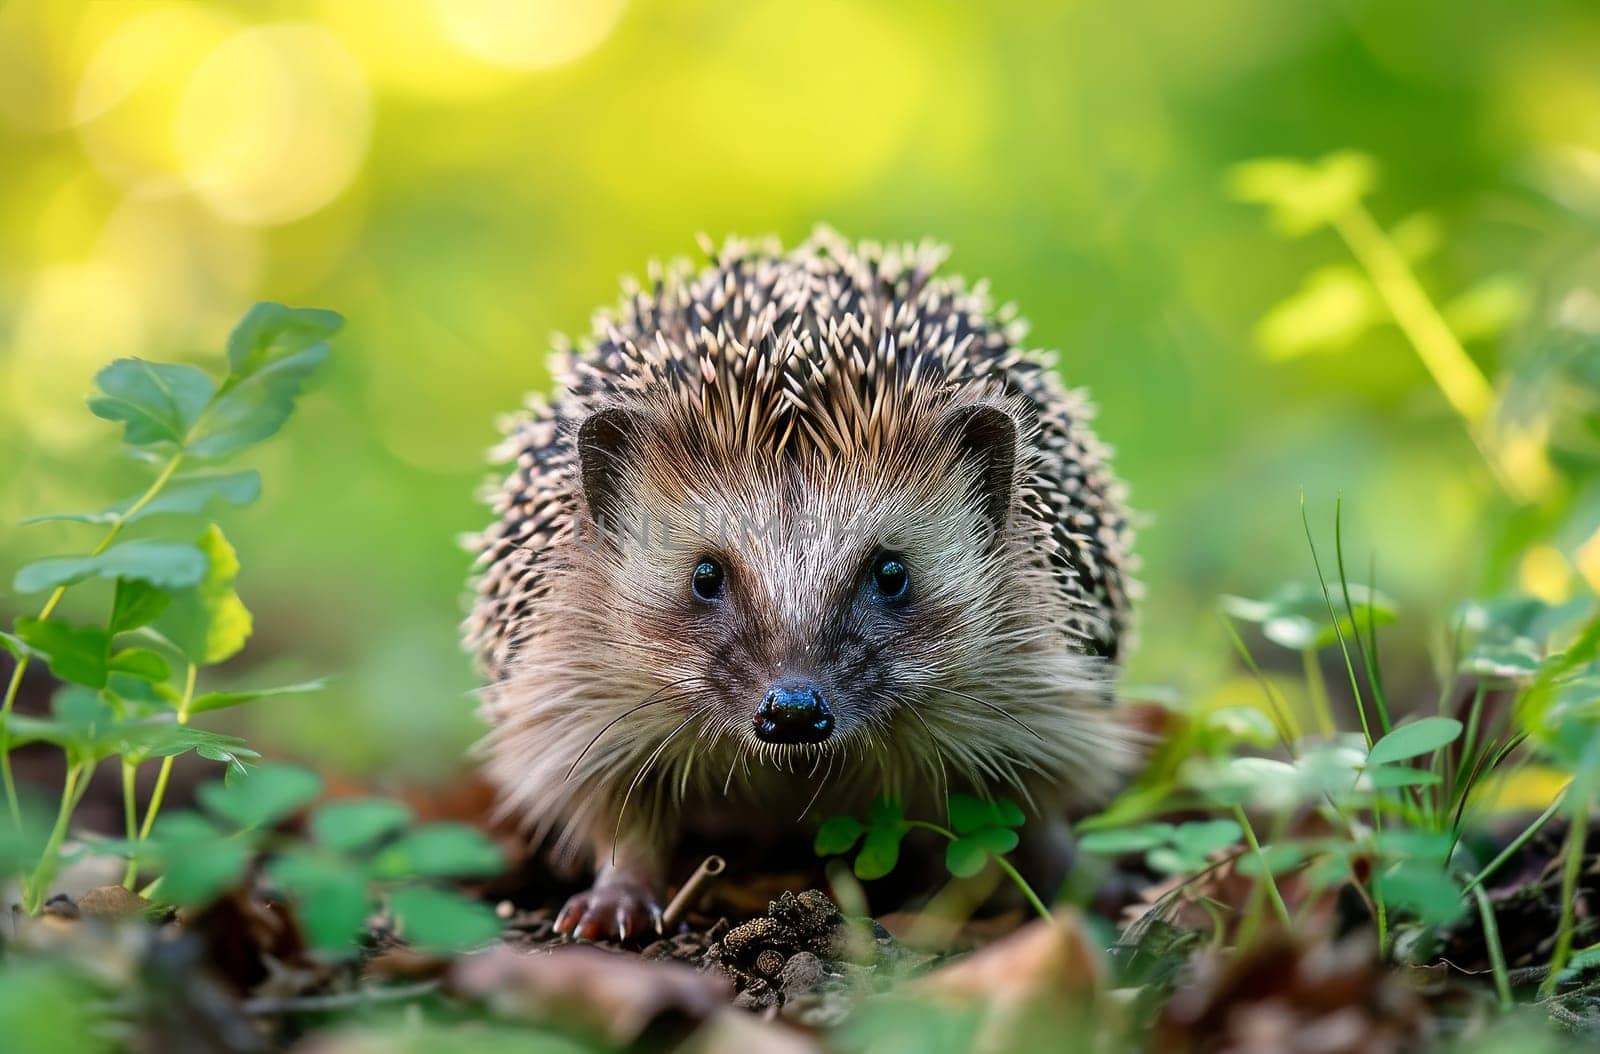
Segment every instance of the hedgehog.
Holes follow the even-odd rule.
[[[660,905],[676,845],[691,832],[802,837],[822,816],[859,814],[880,795],[899,801],[910,815],[941,815],[951,792],[1025,802],[1024,837],[1058,844],[1066,820],[1104,799],[1132,767],[1137,745],[1113,709],[1116,673],[1129,638],[1133,561],[1125,492],[1090,426],[1090,401],[1058,380],[1050,354],[1023,348],[1026,328],[1011,307],[992,308],[985,286],[942,275],[942,246],[854,244],[823,228],[789,252],[774,240],[701,243],[706,265],[652,266],[646,284],[627,280],[619,309],[596,314],[592,338],[575,347],[559,341],[551,366],[559,394],[511,419],[495,459],[513,467],[491,496],[494,523],[477,538],[476,602],[465,635],[484,672],[485,766],[506,815],[561,862],[594,870],[593,886],[567,900],[556,925],[567,936],[628,941],[660,929]]]

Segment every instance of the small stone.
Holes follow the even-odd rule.
[[[120,919],[144,914],[155,907],[150,901],[120,885],[112,884],[89,889],[78,898],[77,906],[84,916],[107,919]]]
[[[666,939],[654,941],[639,952],[642,959],[650,960],[672,958],[675,950],[674,944]]]
[[[42,907],[42,913],[47,916],[62,919],[78,919],[81,913],[79,906],[68,896],[64,894],[56,894],[48,899]]]
[[[783,965],[778,977],[779,985],[787,996],[811,991],[821,986],[827,975],[822,962],[815,954],[802,951],[790,956]]]

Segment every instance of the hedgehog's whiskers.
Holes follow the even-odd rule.
[[[639,785],[655,762],[674,738],[695,719],[711,712],[714,704],[706,703],[694,710],[670,733],[660,743],[642,765],[630,784],[620,806],[614,831],[612,847],[612,863],[615,864],[615,851],[616,843],[620,836],[625,811],[634,791]]]
[[[662,685],[647,695],[643,700],[620,715],[607,722],[592,738],[570,765],[563,782],[570,780],[578,765],[587,754],[610,729],[626,718],[651,705],[671,702],[683,698],[682,694],[661,699],[662,693],[689,683],[702,680],[695,675]]]
[[[921,726],[933,750],[938,766],[939,786],[939,801],[947,801],[949,794],[949,781],[945,758],[939,740],[918,709],[907,701],[906,708]]]
[[[933,690],[947,693],[978,704],[984,706],[1017,725],[1042,742],[1047,742],[1044,736],[1017,717],[995,703],[977,696],[955,689],[940,685],[930,685]]]

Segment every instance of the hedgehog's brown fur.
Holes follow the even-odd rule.
[[[1129,617],[1130,530],[1120,488],[1088,426],[1088,401],[1059,385],[1046,356],[1019,348],[1024,328],[1007,309],[992,311],[983,288],[936,276],[941,248],[852,246],[824,230],[788,254],[772,243],[729,242],[698,275],[680,266],[628,291],[617,314],[598,316],[592,343],[557,353],[558,399],[515,420],[500,454],[516,466],[492,500],[498,520],[476,543],[483,571],[468,636],[488,676],[489,764],[509,810],[568,850],[604,847],[612,833],[667,843],[685,812],[744,803],[759,809],[823,796],[817,815],[853,809],[882,790],[934,801],[950,786],[1026,799],[1045,812],[1102,795],[1130,757],[1104,705]],[[881,638],[829,628],[860,557],[835,538],[771,541],[731,556],[752,596],[717,648],[701,647],[701,625],[674,610],[688,595],[682,553],[577,544],[579,519],[590,515],[577,439],[584,422],[605,412],[626,415],[621,455],[595,476],[621,506],[679,522],[686,502],[732,515],[817,514],[824,522],[864,521],[866,534],[907,528],[926,591],[914,637]],[[833,674],[849,704],[832,742],[778,750],[751,737],[742,704],[776,668],[839,662]],[[985,486],[948,422],[976,407],[1015,427],[1015,454],[1000,481],[1002,537],[990,544],[973,490]],[[854,644],[862,659],[838,658]]]

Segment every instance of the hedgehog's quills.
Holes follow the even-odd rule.
[[[557,924],[565,933],[630,937],[658,922],[665,856],[686,826],[736,833],[863,809],[879,793],[934,815],[951,789],[1021,799],[1037,817],[1034,829],[1104,796],[1134,753],[1107,708],[1129,617],[1130,534],[1120,488],[1088,426],[1088,401],[1060,385],[1045,356],[1019,348],[1024,328],[1007,309],[992,311],[982,288],[936,276],[942,249],[852,246],[823,231],[788,254],[774,244],[729,243],[698,275],[680,266],[629,289],[617,314],[597,316],[593,340],[554,359],[561,394],[512,422],[498,457],[515,465],[491,501],[499,520],[475,542],[482,570],[468,636],[487,674],[488,770],[502,790],[504,808],[562,857],[586,856],[600,869],[594,890],[571,901]]]

